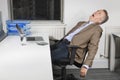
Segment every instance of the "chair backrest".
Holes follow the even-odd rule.
[[[71,50],[70,60],[70,64],[71,66],[74,62],[76,51],[76,50],[81,47],[76,46],[68,46]],[[83,64],[86,57],[87,51],[88,51],[88,47],[87,46],[84,50],[84,56],[83,60],[81,64]]]
[[[83,64],[86,57],[88,51],[88,47],[87,46],[84,50],[84,57],[82,63]]]
[[[76,51],[79,47],[77,46],[72,45],[68,45],[69,51],[70,49],[69,61],[70,61],[70,65],[72,65],[74,62]]]

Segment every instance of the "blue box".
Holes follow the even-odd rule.
[[[16,28],[16,24],[18,24],[19,27],[23,29],[26,35],[28,35],[32,32],[30,32],[30,27],[28,27],[28,24],[30,24],[30,21],[26,21],[18,20],[8,20],[6,21],[7,27],[7,34],[10,35],[18,35],[18,32]]]

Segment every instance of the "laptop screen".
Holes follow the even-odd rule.
[[[18,24],[16,24],[16,28],[20,36],[23,36],[24,35],[24,31],[22,30]]]

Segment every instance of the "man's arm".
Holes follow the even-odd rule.
[[[102,32],[99,28],[98,30],[96,30],[92,36],[88,45],[88,54],[84,63],[84,64],[89,66],[90,68],[92,65],[93,61],[98,49],[98,45],[100,40],[101,34],[102,36]]]
[[[102,31],[100,30],[96,30],[92,37],[91,36],[90,43],[88,45],[88,55],[85,61],[83,66],[81,67],[80,71],[80,75],[81,77],[85,77],[86,74],[88,69],[89,69],[90,66],[91,68],[93,61],[93,60],[96,54],[98,48],[98,44],[101,36],[102,35]]]
[[[87,65],[83,65],[80,69],[80,75],[81,77],[85,77],[89,68],[89,66]]]

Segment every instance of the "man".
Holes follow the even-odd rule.
[[[95,56],[97,52],[99,41],[102,34],[102,28],[98,25],[105,23],[108,19],[108,14],[106,10],[102,9],[100,10],[98,10],[92,14],[89,18],[89,21],[85,22],[86,21],[80,22],[73,28],[73,29],[68,32],[62,40],[57,46],[57,47],[53,49],[51,46],[51,53],[52,61],[55,62],[53,61],[65,58],[68,58],[68,54],[69,50],[67,49],[67,45],[75,45],[80,47],[81,48],[77,49],[76,53],[77,53],[75,56],[75,63],[80,64],[81,64],[84,58],[84,50],[87,46],[88,50],[88,56],[87,54],[86,58],[83,63],[81,68],[80,69],[80,76],[85,77],[87,72],[89,68],[90,67],[91,67]]]

